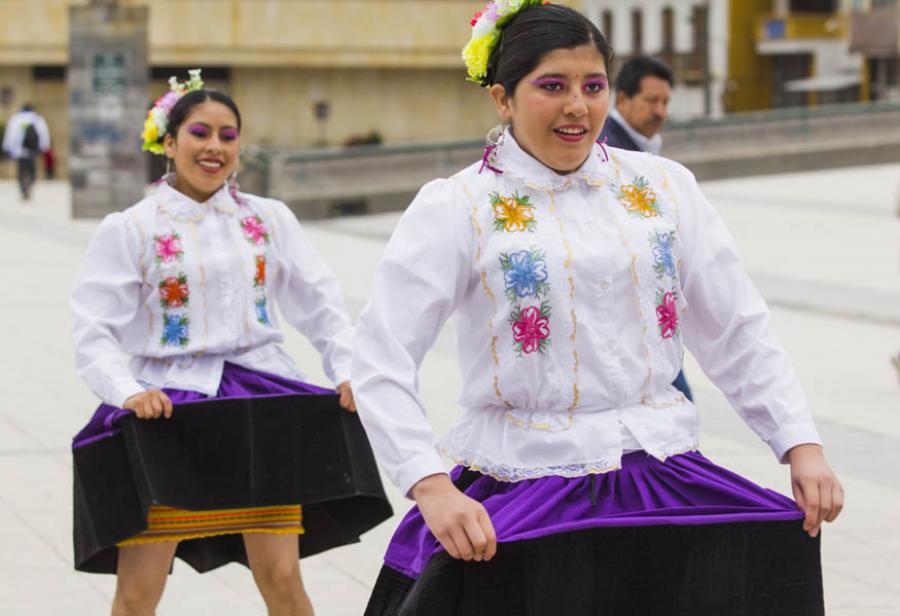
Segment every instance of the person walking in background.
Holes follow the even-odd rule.
[[[619,73],[616,82],[616,106],[611,109],[601,132],[601,141],[609,146],[632,151],[643,151],[659,155],[662,143],[661,130],[666,122],[673,78],[672,71],[662,62],[646,56],[638,56],[625,63]],[[682,369],[672,384],[693,402],[693,394]]]
[[[48,151],[50,147],[50,136],[48,127],[43,117],[33,110],[32,106],[26,103],[19,112],[15,113],[8,122],[3,139],[2,148],[17,163],[17,174],[22,200],[30,200],[32,188],[36,179],[36,161],[42,152]]]

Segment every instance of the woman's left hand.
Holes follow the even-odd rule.
[[[356,407],[354,398],[350,383],[349,381],[345,381],[337,386],[336,390],[340,397],[339,400],[341,407],[350,412],[356,412]]]
[[[790,464],[793,496],[806,515],[803,525],[804,530],[812,537],[816,537],[823,522],[832,522],[842,510],[844,502],[844,494],[842,486],[825,459],[821,446],[814,444],[802,444],[794,447],[787,452],[787,459]]]

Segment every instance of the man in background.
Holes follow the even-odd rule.
[[[17,164],[17,175],[22,199],[26,201],[31,198],[31,191],[36,179],[36,160],[44,152],[48,151],[50,147],[50,139],[49,130],[43,117],[33,110],[31,104],[24,104],[22,109],[11,116],[8,122],[4,133],[2,147]]]
[[[622,66],[616,80],[616,105],[610,111],[600,137],[606,139],[607,145],[633,151],[644,151],[659,155],[662,143],[661,131],[668,117],[668,107],[673,81],[672,71],[665,64],[646,56],[639,56],[631,59]],[[681,370],[672,384],[689,399],[693,400],[692,392]]]
[[[661,131],[668,117],[668,107],[673,81],[672,71],[664,64],[650,57],[638,56],[625,63],[619,71],[616,81],[616,104],[610,111],[600,137],[607,137],[607,145],[633,151],[644,151],[659,155],[662,143]]]

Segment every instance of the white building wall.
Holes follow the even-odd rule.
[[[613,21],[612,46],[619,57],[632,55],[632,10],[641,9],[643,16],[642,41],[644,54],[653,55],[661,51],[663,45],[662,32],[662,12],[667,6],[674,10],[674,45],[676,53],[692,52],[694,43],[692,16],[693,7],[705,4],[709,6],[709,51],[711,116],[716,117],[723,113],[722,101],[727,75],[728,47],[728,12],[729,0],[585,0],[585,14],[602,28],[602,12],[612,10]],[[704,112],[703,87],[687,87],[679,85],[674,92],[670,108],[671,117],[679,119],[702,116]]]

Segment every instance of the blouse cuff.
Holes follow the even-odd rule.
[[[418,456],[403,463],[394,473],[395,484],[399,487],[401,491],[407,498],[413,500],[410,492],[413,486],[422,479],[428,476],[438,474],[448,474],[445,465],[436,450]]]
[[[124,408],[124,404],[127,399],[134,395],[141,393],[146,390],[139,383],[133,380],[121,382],[112,384],[110,390],[109,398],[108,402],[113,406],[120,408]]]
[[[809,420],[791,424],[785,426],[780,429],[769,439],[768,443],[775,454],[780,463],[787,464],[786,454],[793,447],[803,444],[815,444],[822,445],[821,438],[811,418]]]

